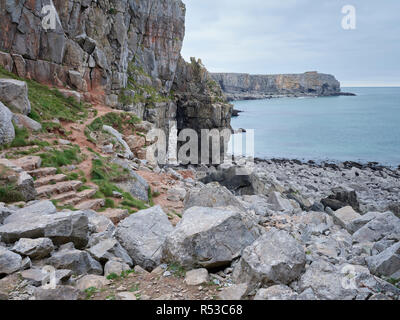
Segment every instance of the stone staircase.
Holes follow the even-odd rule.
[[[57,168],[41,168],[41,157],[31,156],[11,161],[15,164],[19,166],[35,179],[34,184],[37,194],[37,199],[43,199],[56,200],[58,206],[62,207],[67,206],[71,206],[79,210],[98,210],[103,207],[105,203],[104,199],[92,199],[93,195],[97,192],[96,188],[85,189],[85,190],[78,192],[78,189],[84,185],[80,180],[68,180],[67,176],[63,174],[57,174]]]

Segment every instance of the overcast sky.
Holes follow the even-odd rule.
[[[363,85],[400,85],[400,0],[245,0],[183,0],[187,6],[186,31],[183,53],[186,60],[193,56],[200,58],[211,72],[240,72],[257,74],[300,73],[307,71],[316,71],[333,74],[342,82],[342,86]],[[341,11],[344,5],[353,5],[356,9],[357,24],[355,30],[343,30],[341,22],[344,15]]]

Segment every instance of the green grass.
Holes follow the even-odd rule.
[[[105,208],[115,208],[116,206],[114,200],[108,198],[106,199],[105,200]]]
[[[25,200],[22,194],[18,189],[14,183],[4,182],[0,181],[0,202],[9,203],[20,202]]]
[[[168,269],[167,270],[171,272],[174,276],[180,278],[184,278],[186,275],[186,270],[178,263],[171,263],[168,267]]]
[[[59,167],[74,164],[81,163],[82,159],[80,155],[80,150],[79,146],[75,146],[61,151],[59,150],[52,150],[54,151],[39,154],[42,160],[42,167]]]
[[[126,113],[116,113],[110,112],[103,116],[95,119],[87,128],[91,131],[101,131],[104,125],[108,125],[121,132],[125,126],[132,126],[142,121],[136,116],[132,114]]]
[[[61,92],[56,89],[50,88],[35,81],[27,79],[20,78],[14,74],[7,71],[2,67],[0,67],[0,78],[10,78],[25,81],[28,86],[28,96],[31,103],[31,112],[29,115],[30,118],[41,123],[47,120],[51,120],[55,118],[60,120],[71,121],[76,121],[87,117],[87,108],[81,103],[79,103],[71,97],[67,98],[63,96]]]
[[[89,300],[93,297],[93,295],[99,291],[96,287],[91,287],[89,288],[84,291],[86,295],[86,299]]]

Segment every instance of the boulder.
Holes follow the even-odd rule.
[[[4,104],[0,102],[0,145],[9,144],[15,139],[15,130],[12,121],[12,113]]]
[[[207,269],[203,268],[199,269],[197,269],[186,272],[185,283],[190,286],[196,286],[208,283],[209,281],[209,274]]]
[[[6,243],[13,243],[22,238],[36,239],[39,238],[49,238],[57,245],[72,242],[79,248],[82,248],[86,246],[88,242],[88,218],[81,212],[77,211],[75,212],[61,212],[49,215],[41,215],[27,219],[18,220],[0,226],[0,235],[2,240]]]
[[[298,241],[293,238],[290,234],[285,231],[273,228],[249,246],[243,250],[242,256],[233,273],[233,278],[236,283],[249,283],[251,288],[255,288],[259,285],[284,284],[288,284],[300,277],[305,270],[306,256],[303,248]]]
[[[353,221],[358,219],[362,217],[362,216],[355,211],[354,210],[351,206],[347,206],[333,212],[333,219],[335,223],[349,231],[352,229],[350,226]]]
[[[28,256],[32,259],[41,259],[46,257],[50,255],[50,253],[54,250],[54,246],[51,240],[48,238],[28,239],[24,238],[19,240],[14,246],[11,250],[24,256]]]
[[[365,258],[368,266],[368,267],[373,274],[380,276],[385,276],[390,278],[396,273],[400,271],[400,242],[398,242],[377,255]]]
[[[34,219],[43,216],[54,214],[57,212],[57,209],[51,201],[47,200],[42,200],[44,201],[39,201],[18,210],[13,214],[4,220],[4,224],[12,223],[21,221],[21,222]]]
[[[292,290],[292,289],[285,285],[275,285],[265,289],[260,289],[258,290],[256,295],[253,300],[279,300],[281,301],[296,300],[298,294]]]
[[[92,256],[94,258],[102,263],[104,263],[115,258],[119,258],[125,263],[131,266],[133,265],[132,260],[129,255],[124,248],[120,245],[118,241],[114,239],[107,239],[100,242],[94,246],[88,249],[88,251]]]
[[[240,212],[222,208],[192,207],[184,212],[183,217],[171,234],[167,238],[164,245],[164,257],[166,261],[175,262],[179,262],[182,266],[190,268],[198,266],[208,268],[228,266],[232,261],[240,256],[243,249],[255,241],[262,233],[261,228]]]
[[[351,300],[355,298],[357,294],[357,290],[343,285],[346,281],[345,274],[340,272],[337,267],[323,260],[317,260],[310,265],[299,281],[299,288],[302,292],[307,289],[312,289],[317,299],[324,300]]]
[[[271,213],[270,204],[268,203],[268,199],[266,196],[262,195],[254,195],[250,196],[243,196],[243,201],[244,201],[248,204],[244,206],[250,210],[254,210],[254,212],[258,215],[265,217],[270,215]]]
[[[142,178],[139,174],[136,173],[132,167],[130,162],[124,159],[117,158],[112,160],[113,163],[115,163],[128,170],[129,174],[129,178],[125,181],[115,183],[117,187],[129,193],[134,197],[145,202],[149,201],[148,195],[150,187],[146,180]]]
[[[227,188],[222,186],[218,182],[214,182],[206,185],[201,188],[194,188],[189,191],[186,195],[184,202],[184,206],[185,210],[197,206],[214,208],[217,207],[222,207],[233,206],[241,210],[245,210],[241,203],[235,197]]]
[[[160,264],[162,256],[162,252],[161,248],[166,238],[173,230],[173,228],[167,216],[159,205],[146,210],[140,211],[121,221],[116,230],[116,237],[121,244],[127,251],[134,263],[139,265],[145,269],[150,271]]]
[[[276,211],[292,212],[294,208],[289,200],[282,197],[282,195],[278,192],[274,191],[269,194],[268,201],[269,202],[271,206],[271,210]]]
[[[145,137],[132,135],[127,137],[126,141],[128,145],[131,150],[136,150],[142,148],[146,143]]]
[[[41,124],[25,115],[21,114],[13,114],[13,121],[16,126],[21,129],[22,128],[26,128],[33,131],[39,131],[42,129],[42,125]]]
[[[35,300],[50,301],[70,301],[81,300],[85,297],[80,290],[76,288],[69,286],[64,286],[60,285],[53,289],[36,288],[34,294]]]
[[[9,274],[13,273],[20,270],[22,266],[22,257],[14,252],[10,251],[5,248],[0,246],[0,275]]]
[[[107,276],[111,274],[121,275],[122,272],[131,270],[130,266],[129,265],[118,260],[110,260],[105,264],[104,271],[104,275]]]
[[[347,225],[347,230],[352,234],[353,234],[369,222],[376,218],[377,217],[383,213],[375,212],[369,212],[353,220],[349,223]]]
[[[53,253],[51,257],[46,262],[58,269],[67,269],[71,270],[74,274],[79,275],[94,274],[99,275],[103,275],[103,269],[100,263],[91,257],[87,252],[74,249],[66,249]]]
[[[0,101],[7,105],[12,111],[26,115],[30,113],[31,109],[31,105],[28,98],[28,87],[25,82],[12,79],[0,79]]]
[[[105,278],[107,277],[95,275],[85,275],[76,282],[76,288],[82,291],[84,291],[87,289],[91,288],[95,288],[99,289],[110,284],[110,281]]]
[[[325,207],[329,207],[333,210],[338,210],[342,208],[347,206],[351,206],[355,211],[360,212],[360,208],[358,199],[355,190],[347,188],[340,187],[332,189],[332,194],[326,198],[321,200],[321,202]]]
[[[400,219],[390,212],[385,212],[387,213],[380,214],[374,219],[373,219],[356,231],[353,235],[353,241],[358,243],[371,242],[375,242],[379,241],[383,239],[394,240],[400,241]]]
[[[222,289],[219,294],[218,296],[219,300],[230,301],[243,300],[247,295],[248,290],[248,286],[245,282],[241,284],[235,284],[231,286]]]
[[[0,204],[0,225],[3,224],[5,219],[14,213],[15,213],[15,211],[5,207],[3,207],[5,206]]]
[[[42,286],[47,280],[48,282],[49,273],[48,273],[41,269],[36,268],[32,268],[21,272],[21,276],[24,280],[28,281],[30,285],[37,286]],[[70,278],[72,274],[72,270],[56,270],[55,274],[56,280],[56,284],[60,284],[62,281],[66,281]]]

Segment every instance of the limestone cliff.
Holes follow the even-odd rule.
[[[24,78],[29,78],[61,88],[69,88],[80,91],[87,100],[103,103],[115,108],[131,111],[161,127],[166,127],[168,120],[176,119],[177,99],[171,90],[172,86],[176,92],[182,91],[178,84],[186,83],[178,77],[185,79],[191,76],[183,74],[187,69],[182,70],[183,61],[180,56],[185,30],[185,6],[181,0],[104,0],[100,1],[78,0],[0,0],[0,65]],[[192,117],[205,118],[204,110],[219,112],[220,108],[211,98],[196,100],[198,107]],[[219,122],[214,119],[200,122],[205,126],[220,127],[229,126],[229,114],[225,113]],[[43,28],[52,12],[55,12],[54,28]],[[202,83],[195,84],[196,78],[191,85],[202,87]],[[178,65],[182,66],[177,74]]]
[[[212,73],[211,75],[214,80],[219,83],[229,100],[261,99],[279,96],[329,96],[341,94],[340,83],[331,75],[314,72],[307,72],[303,74],[260,75],[255,75],[235,73]]]

